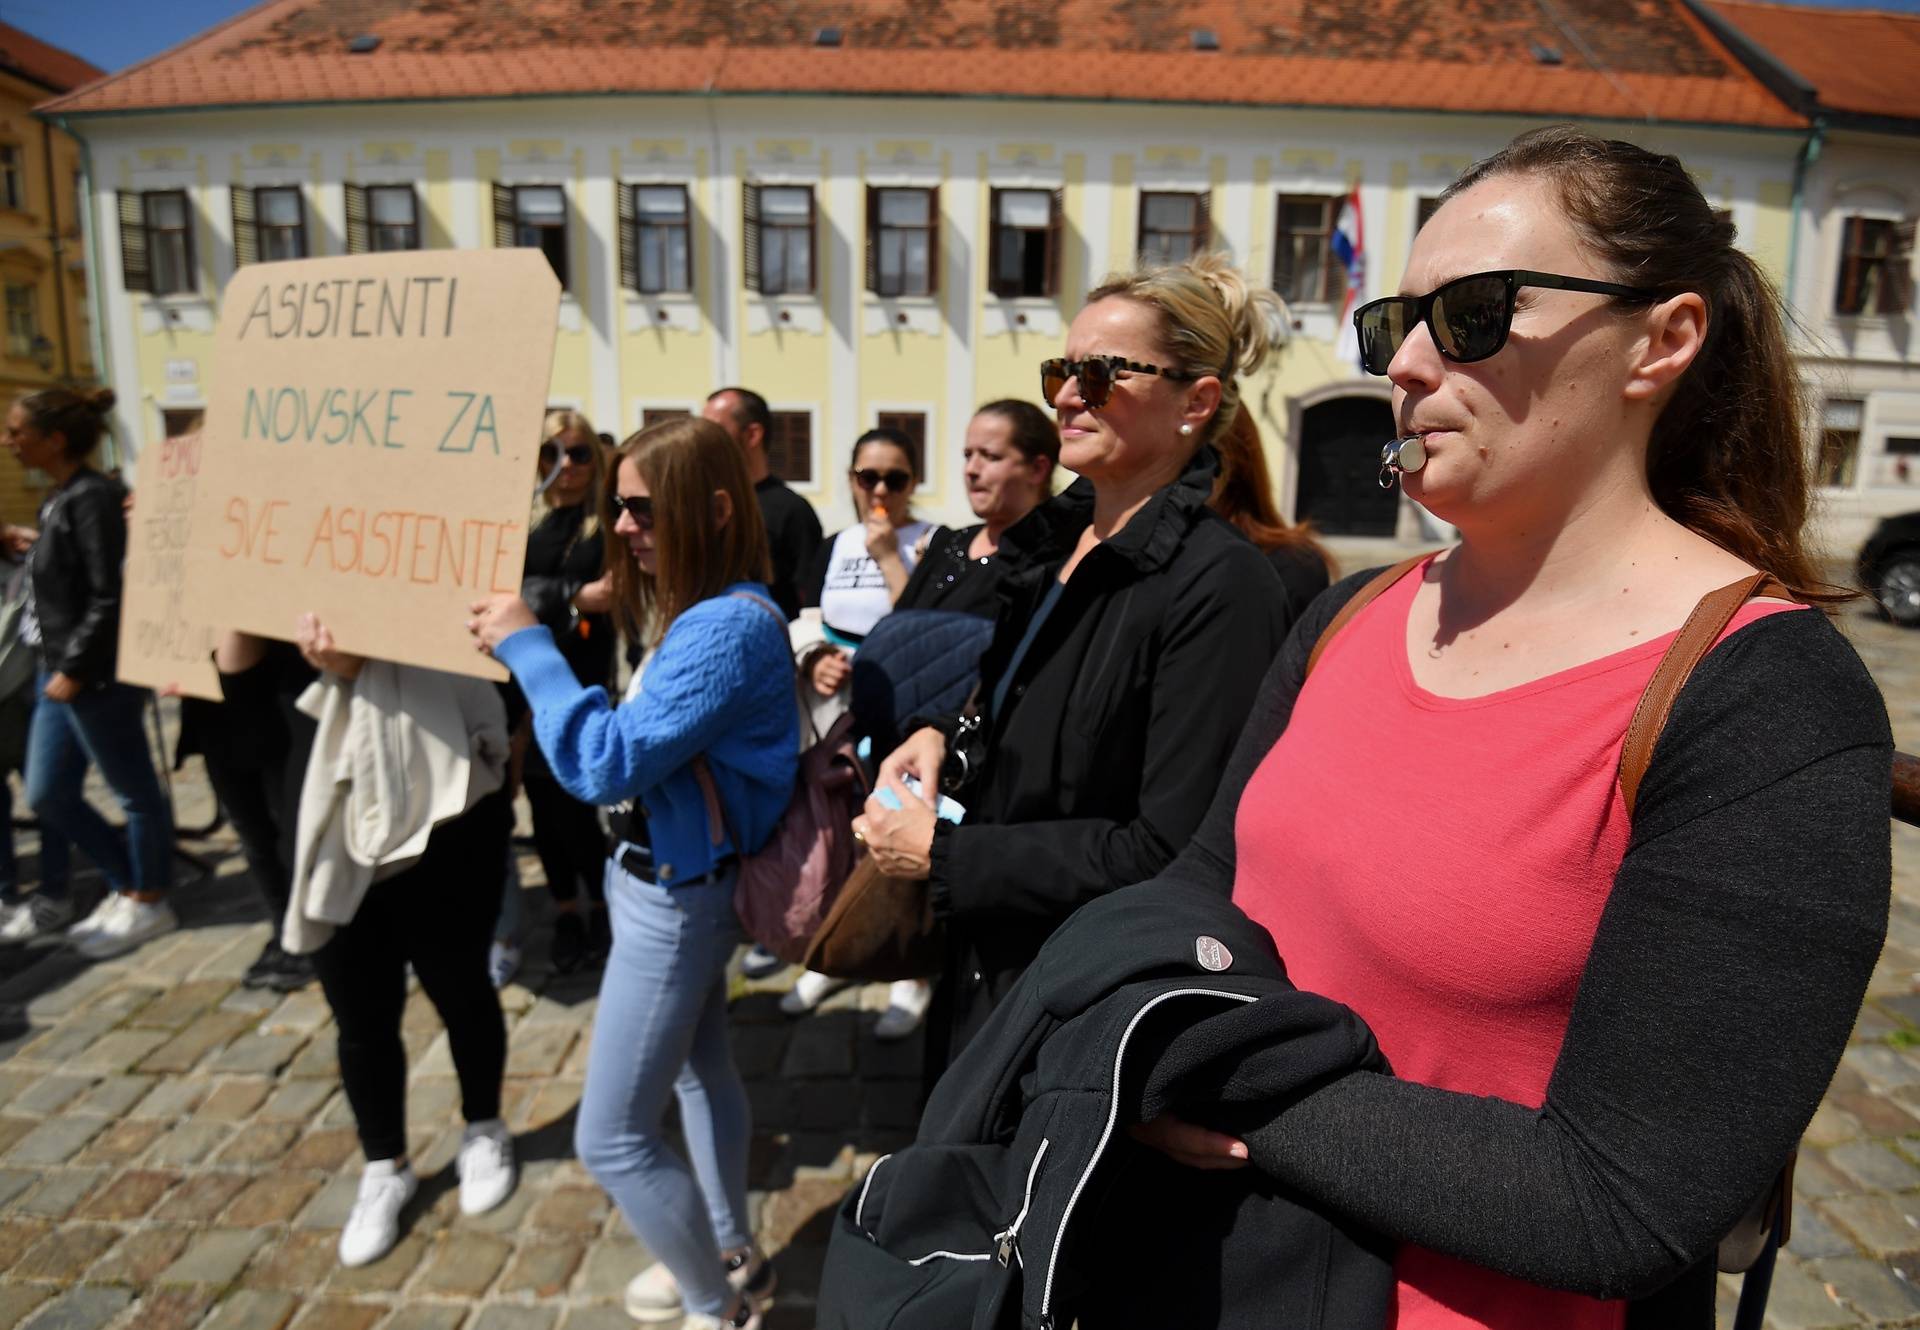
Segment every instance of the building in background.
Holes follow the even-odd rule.
[[[1831,549],[1851,552],[1880,516],[1920,509],[1920,328],[1916,328],[1914,261],[1916,223],[1920,209],[1920,16],[1714,0],[1712,11],[1731,28],[1730,42],[1754,71],[1812,126],[1795,175],[1793,246],[1785,286],[1800,317],[1799,348],[1820,443],[1823,521]]]
[[[21,394],[52,384],[92,384],[96,373],[90,348],[86,253],[82,233],[82,194],[78,144],[73,139],[30,114],[35,104],[98,79],[103,72],[75,56],[0,22],[0,307],[5,323],[0,332],[0,411]],[[31,523],[46,482],[44,477],[26,472],[0,449],[0,521]]]
[[[1806,120],[1771,92],[1683,0],[1574,0],[1518,10],[1497,0],[1434,5],[1432,25],[1351,24],[1351,5],[1311,0],[1269,11],[1228,0],[1117,7],[1099,0],[935,8],[899,0],[854,5],[631,7],[551,0],[535,24],[511,6],[422,0],[277,0],[39,112],[88,143],[103,330],[125,436],[146,443],[180,427],[204,401],[219,293],[238,264],[390,248],[531,245],[546,251],[565,287],[551,396],[616,434],[697,405],[712,387],[742,382],[772,401],[776,466],[837,527],[851,516],[845,458],[856,434],[880,422],[905,428],[924,452],[923,512],[961,519],[960,444],[974,405],[1004,395],[1039,400],[1038,373],[1093,282],[1143,253],[1166,258],[1220,246],[1291,302],[1294,341],[1249,390],[1286,509],[1333,532],[1412,535],[1413,513],[1375,484],[1379,446],[1392,433],[1386,381],[1363,377],[1334,350],[1348,279],[1333,242],[1343,203],[1356,197],[1366,254],[1359,299],[1392,291],[1431,200],[1466,164],[1534,124],[1573,118],[1681,155],[1768,270],[1784,280]]]

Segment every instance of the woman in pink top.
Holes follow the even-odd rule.
[[[1824,614],[1777,598],[1749,601],[1679,694],[1629,815],[1617,778],[1624,731],[1667,645],[1702,595],[1765,569],[1800,597],[1822,598],[1801,534],[1810,500],[1803,415],[1776,294],[1676,159],[1561,127],[1529,133],[1461,177],[1415,240],[1402,292],[1356,313],[1367,366],[1392,378],[1403,452],[1406,491],[1461,535],[1351,618],[1307,677],[1312,643],[1368,576],[1347,579],[1314,603],[1275,665],[1204,829],[1164,877],[1225,890],[1273,935],[1295,983],[1347,1003],[1372,1025],[1395,1075],[1357,1074],[1247,1120],[1211,1119],[1202,1105],[1134,1129],[1138,1138],[1198,1167],[1258,1167],[1340,1216],[1398,1240],[1397,1330],[1711,1327],[1715,1245],[1778,1173],[1832,1077],[1884,937],[1889,883],[1889,726],[1872,680]]]

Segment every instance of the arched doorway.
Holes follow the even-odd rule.
[[[1346,394],[1306,407],[1300,415],[1298,484],[1294,519],[1311,521],[1325,533],[1391,537],[1395,534],[1399,504],[1398,491],[1380,489],[1377,480],[1381,446],[1394,436],[1392,410],[1387,398]]]

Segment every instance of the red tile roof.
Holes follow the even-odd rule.
[[[80,114],[183,107],[595,93],[868,94],[1325,106],[1683,121],[1785,127],[1802,123],[1732,57],[1679,0],[1557,0],[1552,8],[1503,0],[943,0],[464,0],[272,0],[178,48],[42,109]],[[363,33],[381,39],[372,53],[352,54],[347,45]],[[1218,53],[1195,51],[1193,32],[1216,33]],[[815,33],[833,26],[842,32],[838,48],[817,46]],[[1535,48],[1557,51],[1561,64],[1543,63]]]
[[[1714,8],[1782,64],[1814,86],[1822,107],[1857,114],[1920,120],[1920,15],[1715,0]]]
[[[7,24],[0,23],[0,69],[17,75],[56,92],[68,92],[102,77],[103,71],[75,55],[37,39]]]

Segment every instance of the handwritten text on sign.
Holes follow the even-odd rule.
[[[166,440],[141,456],[124,581],[118,672],[121,681],[157,688],[176,688],[187,695],[217,700],[222,696],[218,675],[211,661],[215,632],[206,622],[192,619],[185,612],[185,560],[191,534],[192,513],[204,439],[196,433]]]
[[[467,604],[481,594],[517,589],[521,576],[539,427],[545,407],[559,292],[543,254],[530,250],[388,254],[248,266],[235,275],[223,303],[207,429],[216,442],[200,485],[189,565],[194,603],[216,602],[235,627],[287,638],[301,612],[315,610],[347,651],[498,678],[497,668],[475,654],[463,628]]]

